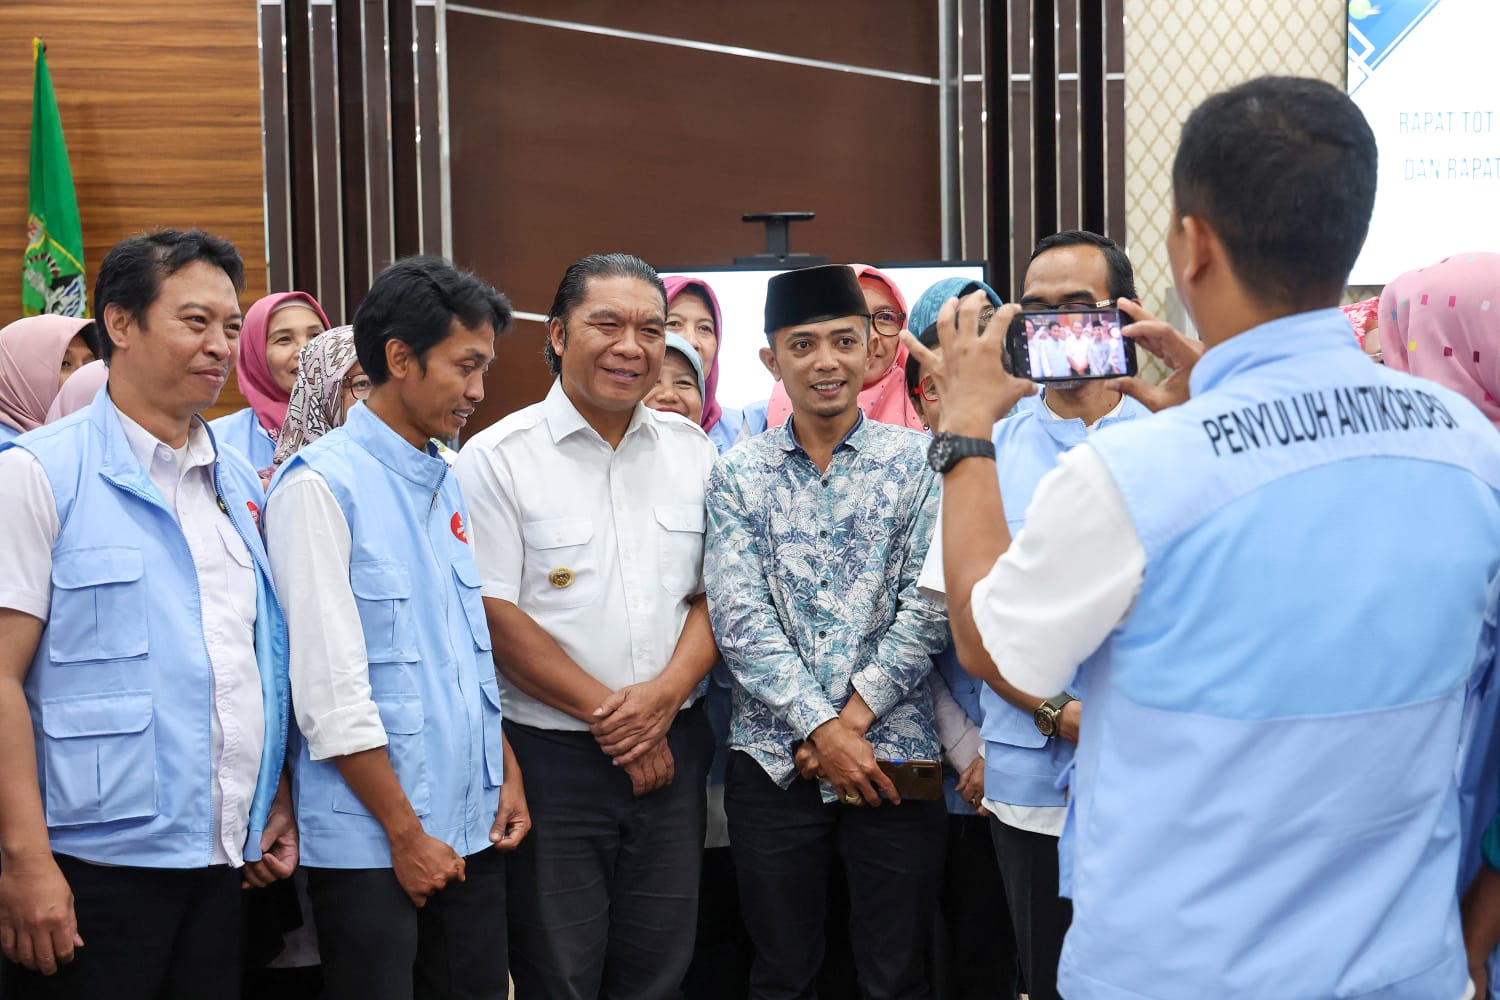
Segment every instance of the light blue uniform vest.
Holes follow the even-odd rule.
[[[19,437],[21,432],[14,428],[6,424],[0,423],[0,446]]]
[[[728,407],[722,407],[720,419],[706,433],[721,455],[730,449],[736,442],[743,424],[743,416],[740,410]]]
[[[1026,807],[1064,806],[1067,798],[1058,781],[1073,757],[1073,744],[1060,738],[1047,739],[1036,727],[1033,714],[1009,704],[986,685],[981,685],[982,733],[986,744],[985,797],[997,802]],[[1088,438],[1088,430],[1082,419],[1057,419],[1046,411],[1041,395],[1022,400],[1011,415],[995,424],[993,438],[996,449],[996,466],[1012,538],[1024,527],[1027,511],[1040,480],[1056,466],[1062,454]],[[1151,414],[1136,400],[1125,396],[1118,414],[1101,418],[1096,431]]]
[[[51,608],[25,687],[36,743],[39,782],[53,851],[93,862],[155,868],[208,867],[214,847],[211,762],[212,674],[202,626],[200,584],[185,535],[132,451],[108,392],[101,392],[92,404],[65,419],[33,430],[8,446],[28,450],[47,472],[61,527],[53,549]],[[253,557],[257,589],[255,640],[264,706],[265,741],[243,854],[247,861],[259,860],[261,837],[285,760],[289,704],[286,631],[256,521],[263,496],[258,476],[237,453],[217,447],[213,476],[222,509]]]
[[[468,514],[456,479],[431,445],[426,453],[414,448],[363,405],[355,406],[344,424],[301,450],[273,478],[266,516],[274,520],[276,489],[287,469],[303,462],[326,481],[347,520],[352,541],[349,572],[365,642],[371,691],[388,736],[387,749],[397,778],[426,832],[466,857],[488,848],[503,774],[501,706],[477,566],[465,540]],[[388,839],[380,825],[343,780],[332,760],[312,761],[304,738],[293,732],[294,785],[305,865],[330,868],[377,868],[391,865]]]
[[[269,468],[273,463],[276,444],[259,421],[252,408],[247,407],[209,422],[217,440],[222,444],[228,444],[245,457],[256,470]]]
[[[1193,370],[1191,402],[1090,439],[1119,487],[1147,556],[1142,588],[1127,618],[1081,670],[1079,688],[1086,703],[1061,858],[1075,907],[1057,985],[1071,999],[1262,997],[1458,1000],[1468,982],[1454,887],[1462,849],[1458,776],[1473,727],[1471,686],[1500,556],[1500,436],[1469,402],[1437,385],[1373,365],[1358,351],[1338,310],[1322,310],[1264,324],[1212,349]],[[1369,522],[1358,514],[1373,504],[1389,516]]]

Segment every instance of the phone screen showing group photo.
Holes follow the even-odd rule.
[[[1030,311],[1018,314],[1010,330],[1010,354],[1025,375],[1035,381],[1062,381],[1089,378],[1109,378],[1135,374],[1134,344],[1120,332],[1128,322],[1116,309],[1094,310],[1071,309]]]

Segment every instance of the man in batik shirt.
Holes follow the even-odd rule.
[[[856,405],[866,366],[870,320],[858,282],[846,266],[791,271],[770,280],[765,312],[773,366],[793,405],[791,420],[723,455],[710,478],[705,576],[715,636],[735,681],[725,807],[745,919],[756,949],[750,996],[807,996],[821,966],[829,864],[843,864],[850,884],[852,946],[866,997],[927,996],[923,956],[937,901],[947,826],[943,801],[902,800],[877,761],[939,757],[927,681],[931,655],[947,643],[944,613],[916,588],[940,496],[920,432],[867,420]]]

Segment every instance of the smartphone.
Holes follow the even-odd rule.
[[[1137,358],[1133,341],[1120,332],[1132,321],[1116,309],[1069,309],[1024,311],[1015,317],[1007,333],[1006,354],[1009,368],[1014,373],[1040,383],[1133,376],[1137,374]]]
[[[893,781],[900,798],[921,801],[941,800],[944,796],[940,761],[926,759],[877,759],[878,766]]]

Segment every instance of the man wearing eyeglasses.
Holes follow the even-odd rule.
[[[1070,901],[1059,896],[1058,844],[1065,814],[1066,791],[1056,785],[1072,759],[1082,705],[1066,693],[1026,713],[986,687],[981,695],[985,749],[985,792],[979,802],[991,815],[991,832],[1029,995],[1034,1000],[1055,1000],[1058,960],[1072,914]],[[995,425],[993,433],[997,470],[1013,534],[1020,531],[1037,485],[1067,451],[1101,427],[1149,415],[1145,407],[1096,379],[1048,383],[1042,394],[1022,400],[1013,414]],[[1048,236],[1036,245],[1025,277],[1021,305],[1026,310],[1093,309],[1102,301],[1136,297],[1133,270],[1126,254],[1110,238],[1086,231],[1072,230]],[[924,592],[941,597],[944,588],[941,546],[931,547],[919,581]],[[1048,341],[1060,348],[1073,331],[1054,326],[1052,333],[1064,339]]]

